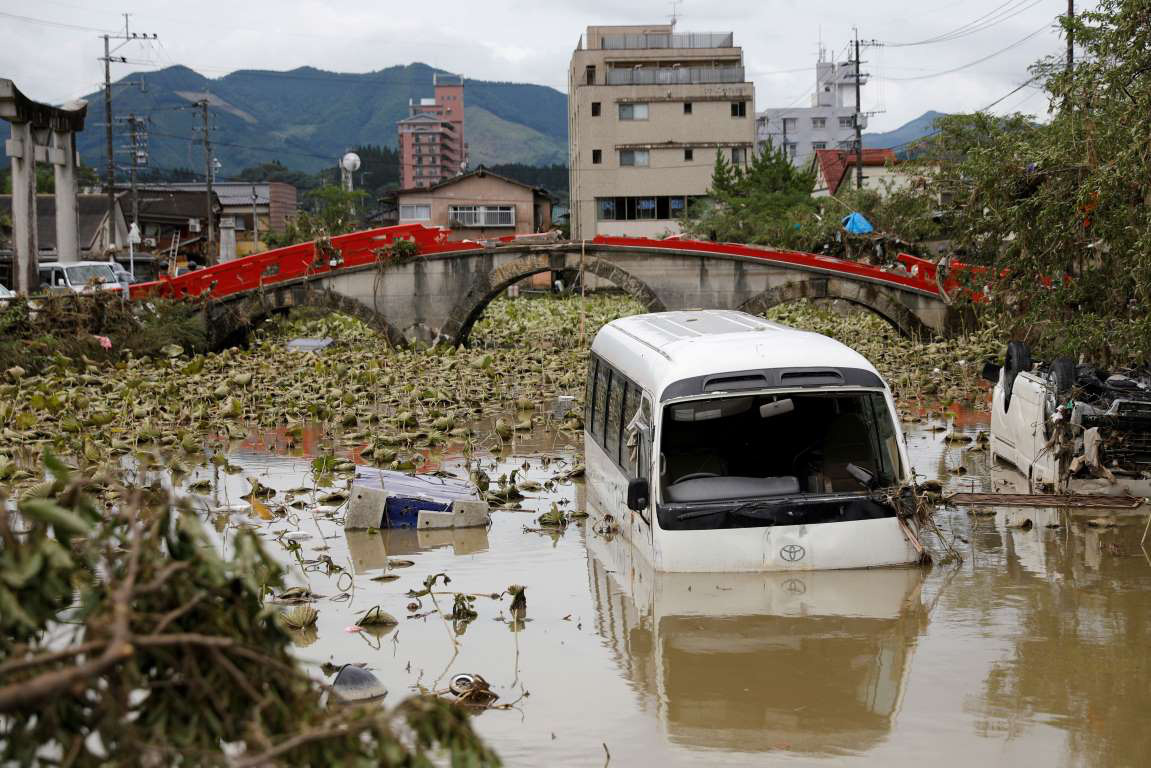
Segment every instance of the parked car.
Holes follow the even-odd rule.
[[[93,261],[81,261],[68,263],[54,262],[40,263],[39,268],[40,287],[42,291],[56,293],[88,293],[100,290],[120,290],[127,286],[120,281],[111,262]]]
[[[16,295],[2,284],[0,284],[0,310],[8,306],[8,299],[12,298]]]
[[[997,458],[1019,469],[1034,490],[1047,489],[1063,492],[1127,493],[1142,496],[1151,495],[1151,369],[1109,371],[1090,365],[1080,365],[1066,357],[1035,363],[1025,343],[1016,341],[1009,343],[1003,365],[986,364],[982,375],[993,384],[991,435],[992,462]]]
[[[133,274],[118,263],[112,262],[111,265],[119,283],[126,285],[130,285],[138,282],[136,277]]]

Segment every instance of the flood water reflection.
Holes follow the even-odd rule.
[[[597,537],[589,541],[589,576],[597,610],[596,629],[605,638],[620,670],[653,705],[670,740],[686,746],[741,752],[785,751],[819,756],[863,752],[886,739],[895,723],[918,639],[927,624],[928,612],[921,595],[926,569],[890,569],[861,572],[808,572],[796,574],[737,574],[715,575],[654,573],[621,538],[606,541]]]

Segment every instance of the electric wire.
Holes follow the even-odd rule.
[[[1009,45],[992,53],[975,60],[956,67],[938,72],[923,75],[904,77],[889,77],[884,79],[895,82],[906,82],[930,79],[952,74],[965,70],[996,57],[1019,46],[1043,32],[1051,29],[1050,24],[1046,23],[1038,29]]]
[[[883,46],[900,48],[935,44],[949,42],[967,37],[989,29],[1017,16],[1042,3],[1045,0],[1009,0],[986,14],[951,31],[917,41],[901,43],[897,42],[884,42]]]

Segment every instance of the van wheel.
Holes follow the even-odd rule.
[[[1058,357],[1052,363],[1052,378],[1057,399],[1061,403],[1070,399],[1076,379],[1076,364],[1070,357]]]
[[[1026,343],[1021,341],[1011,341],[1008,345],[1005,357],[1004,372],[1004,411],[1009,410],[1015,378],[1021,371],[1030,371],[1032,364],[1030,351]]]

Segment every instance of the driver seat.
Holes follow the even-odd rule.
[[[822,472],[826,491],[834,492],[860,490],[862,485],[847,470],[847,465],[853,463],[870,471],[875,465],[872,444],[867,425],[857,414],[845,413],[837,416],[830,422],[824,436],[823,451],[824,460]]]

